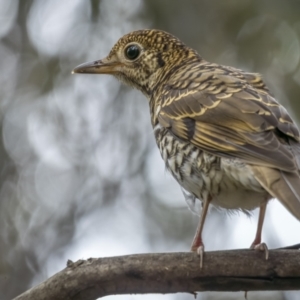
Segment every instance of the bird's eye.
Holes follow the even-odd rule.
[[[125,54],[126,56],[129,60],[133,60],[137,58],[140,54],[140,48],[136,45],[132,45],[128,46],[125,50]]]

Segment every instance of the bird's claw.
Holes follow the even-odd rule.
[[[266,243],[258,243],[260,244],[252,245],[251,248],[252,249],[260,251],[264,251],[265,253],[265,259],[268,260],[269,256],[269,251],[267,246]]]
[[[200,257],[200,269],[202,269],[203,265],[204,249],[204,245],[200,245],[197,249],[197,253]]]

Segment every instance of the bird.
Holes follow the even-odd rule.
[[[264,82],[260,74],[248,72],[232,67],[206,61],[197,51],[184,44],[180,39],[165,31],[153,29],[144,29],[131,32],[120,38],[112,48],[107,57],[77,66],[71,73],[94,74],[107,74],[112,75],[124,83],[141,91],[148,100],[152,126],[156,142],[167,169],[182,188],[187,203],[190,209],[199,214],[199,221],[190,250],[200,255],[200,268],[203,268],[204,246],[202,234],[207,213],[210,205],[229,211],[241,211],[247,214],[259,207],[259,214],[255,239],[249,248],[264,251],[266,260],[269,254],[267,245],[260,240],[268,201],[276,197],[296,219],[300,220],[300,143],[299,130],[287,111],[274,97]],[[202,208],[198,212],[199,200]]]

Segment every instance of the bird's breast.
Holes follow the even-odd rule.
[[[269,198],[268,194],[257,181],[251,171],[248,165],[236,159],[221,158],[210,154],[202,150],[188,142],[180,140],[170,133],[168,130],[157,125],[154,129],[155,137],[162,157],[168,169],[176,180],[184,190],[187,202],[192,210],[195,211],[195,207],[191,207],[196,203],[195,198],[202,200],[211,197],[213,205],[228,209],[247,211],[258,207],[261,203]],[[194,199],[194,201],[189,200]]]

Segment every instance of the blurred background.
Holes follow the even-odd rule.
[[[207,60],[261,73],[278,100],[285,105],[296,121],[300,121],[300,0],[284,0],[257,1],[243,0],[163,0],[63,0],[24,0],[14,1],[0,0],[0,211],[0,300],[10,299],[44,280],[65,267],[67,259],[75,260],[96,257],[151,252],[188,251],[199,219],[189,211],[177,184],[165,170],[153,137],[147,101],[142,94],[124,87],[115,79],[109,76],[71,75],[71,70],[80,63],[103,58],[121,35],[133,30],[145,28],[156,28],[169,31],[194,48]],[[206,251],[249,247],[254,238],[257,219],[257,210],[251,219],[241,214],[231,215],[212,209],[205,226],[204,239]],[[275,199],[268,207],[262,238],[271,249],[299,242],[300,224]],[[247,299],[299,299],[299,292],[250,292]],[[143,299],[180,300],[191,299],[192,295],[179,294],[175,295],[138,295],[110,296],[105,299]],[[241,293],[199,293],[197,299],[243,299],[245,294]]]

